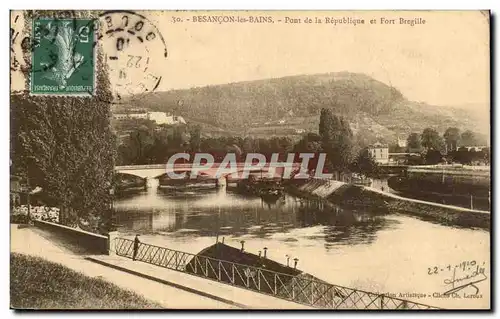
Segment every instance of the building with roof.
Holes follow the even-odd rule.
[[[147,119],[153,121],[158,125],[163,124],[171,125],[178,124],[186,124],[185,119],[181,116],[176,116],[169,113],[163,112],[145,112],[141,113],[117,113],[113,114],[113,118],[118,120],[135,119]]]
[[[368,147],[368,151],[369,153],[375,161],[379,164],[388,164],[389,162],[389,148],[387,144],[383,144],[379,142],[376,142]]]
[[[402,148],[406,148],[407,146],[407,140],[398,136],[397,141],[397,143],[398,147]]]

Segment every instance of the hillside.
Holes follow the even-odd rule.
[[[294,76],[272,79],[243,82],[163,92],[148,93],[135,100],[134,105],[126,105],[122,107],[142,108],[173,113],[209,127],[214,134],[235,133],[245,135],[267,136],[272,135],[298,135],[306,131],[316,131],[319,123],[319,113],[321,108],[331,108],[334,113],[342,115],[348,118],[354,131],[370,142],[377,139],[389,142],[395,140],[398,134],[405,136],[414,130],[420,132],[426,127],[433,127],[442,133],[447,127],[456,126],[463,130],[470,129],[487,128],[487,125],[480,125],[475,113],[464,109],[434,106],[409,101],[397,90],[364,74],[356,73],[341,72],[335,73]]]

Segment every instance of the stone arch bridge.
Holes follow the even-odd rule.
[[[176,164],[172,167],[168,167],[164,164],[135,165],[123,166],[116,166],[114,172],[125,175],[132,175],[138,177],[150,179],[154,178],[158,178],[164,175],[169,171],[174,172],[178,174],[191,171],[193,169],[193,165],[189,163],[184,164]],[[216,178],[216,174],[219,168],[219,163],[215,163],[209,170],[198,171],[200,176],[211,177]],[[245,163],[238,163],[234,172],[225,173],[221,178],[225,179],[229,175],[234,173],[241,174],[245,169]],[[261,168],[257,167],[249,167],[250,172],[257,172],[268,173],[272,167],[268,164]],[[274,176],[282,176],[284,170],[283,166],[275,166]],[[292,167],[292,172],[297,172],[300,168],[300,164],[290,164]],[[201,169],[203,166],[199,166]]]

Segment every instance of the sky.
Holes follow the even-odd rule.
[[[274,21],[288,16],[293,18],[318,17],[340,18],[345,17],[362,18],[366,21],[364,25],[305,24],[286,24],[282,23],[268,24],[220,24],[184,22],[172,23],[172,15],[185,19],[206,13],[183,12],[179,13],[146,13],[161,31],[166,41],[169,54],[162,69],[163,81],[159,89],[163,90],[286,76],[291,75],[345,71],[365,73],[400,90],[409,100],[422,101],[437,105],[485,104],[489,108],[489,20],[478,11],[460,12],[385,12],[381,11],[335,12],[291,12],[274,13]],[[406,19],[421,18],[427,23],[413,26],[399,24],[400,16]],[[395,20],[396,24],[379,24],[382,17]],[[253,13],[239,12],[238,15],[269,15],[269,12]],[[377,19],[377,25],[368,24],[370,19]]]
[[[293,75],[347,71],[364,73],[376,79],[399,89],[408,99],[438,105],[473,107],[480,104],[489,109],[489,19],[477,11],[446,11],[442,12],[416,11],[385,12],[379,11],[329,12],[325,11],[251,12],[199,12],[148,11],[142,12],[160,31],[166,43],[168,54],[167,58],[161,57],[161,46],[159,41],[147,48],[151,59],[148,71],[163,77],[157,90],[161,91]],[[192,17],[203,15],[217,16],[221,14],[239,16],[273,16],[274,24],[232,23],[194,23]],[[364,19],[365,24],[345,25],[326,23],[326,18],[349,18]],[[405,19],[424,19],[426,23],[412,26],[399,23],[401,17]],[[306,17],[323,19],[322,24],[304,22]],[[301,19],[301,23],[284,23],[285,17]],[[381,24],[381,18],[388,20],[395,19],[395,24]],[[140,54],[141,49],[136,46],[133,51]],[[184,21],[173,23],[173,17]],[[376,19],[376,24],[369,24],[370,19]],[[111,48],[116,43],[110,41]],[[142,74],[135,74],[138,79]]]

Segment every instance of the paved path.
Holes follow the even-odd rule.
[[[59,263],[74,270],[82,273],[90,277],[100,277],[105,280],[111,282],[124,289],[133,291],[141,295],[150,300],[158,303],[166,308],[175,309],[237,309],[239,307],[172,287],[158,282],[146,279],[118,270],[107,267],[85,259],[85,255],[75,253],[74,250],[61,243],[55,243],[51,240],[52,234],[33,227],[20,229],[15,225],[11,225],[11,251],[24,254],[41,257],[50,261]]]
[[[89,256],[88,259],[107,266],[121,269],[128,272],[134,273],[138,273],[143,276],[152,277],[165,282],[165,284],[177,286],[181,285],[180,289],[185,290],[192,291],[201,295],[207,294],[225,300],[229,303],[241,308],[260,309],[314,309],[310,307],[259,293],[210,280],[205,279],[181,272],[172,270],[138,261],[134,261],[129,258],[118,256],[96,255],[98,256]]]

